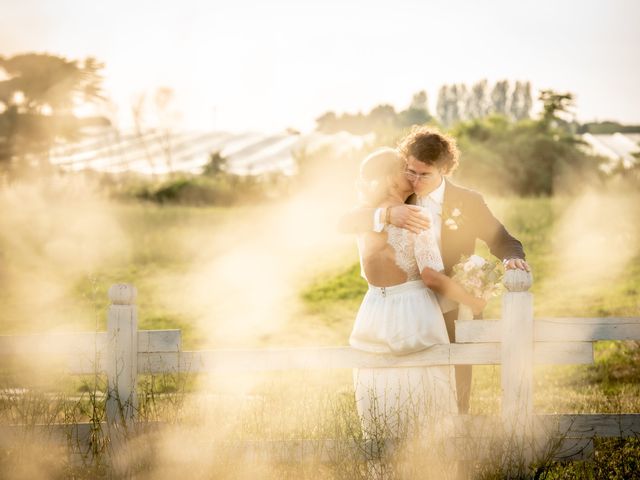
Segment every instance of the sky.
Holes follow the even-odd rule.
[[[367,112],[382,102],[404,110],[415,92],[425,89],[429,95],[430,110],[434,111],[438,88],[445,83],[473,83],[486,77],[491,83],[501,79],[531,81],[534,91],[544,88],[573,92],[577,98],[576,118],[581,121],[610,119],[640,125],[640,2],[636,0],[437,1],[285,0],[270,1],[164,0],[112,0],[105,2],[74,0],[0,0],[0,56],[33,51],[53,53],[75,59],[93,56],[106,64],[104,87],[114,106],[109,109],[123,128],[131,124],[131,106],[142,93],[169,86],[175,93],[172,119],[188,128],[277,131],[290,127],[305,131],[314,128],[316,118],[325,112]]]

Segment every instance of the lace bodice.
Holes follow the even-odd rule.
[[[407,281],[422,279],[420,273],[426,266],[437,271],[443,271],[444,269],[442,258],[433,231],[429,229],[417,234],[405,229],[396,227],[392,225],[388,225],[384,227],[387,234],[387,242],[395,251],[395,262],[397,266],[407,274]]]

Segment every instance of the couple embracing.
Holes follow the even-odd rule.
[[[458,166],[458,151],[454,140],[432,128],[415,127],[396,149],[386,148],[375,151],[362,162],[358,187],[361,205],[341,219],[342,230],[357,233],[362,273],[370,286],[360,306],[349,341],[352,347],[369,352],[401,355],[420,351],[433,345],[455,342],[455,320],[458,314],[458,304],[468,305],[476,316],[481,315],[487,301],[471,294],[448,276],[462,255],[473,255],[476,238],[485,241],[492,254],[504,262],[505,267],[529,270],[521,243],[510,234],[491,212],[480,194],[456,185],[446,178]],[[356,402],[365,437],[377,429],[381,419],[392,434],[400,435],[407,427],[407,417],[418,418],[468,412],[471,381],[471,365],[455,366],[455,377],[450,366],[399,368],[360,369],[354,371]]]

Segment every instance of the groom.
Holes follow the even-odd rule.
[[[505,268],[516,268],[529,271],[521,242],[514,238],[494,216],[479,193],[456,185],[445,177],[453,172],[458,164],[458,150],[454,139],[429,127],[415,127],[402,141],[398,147],[406,162],[405,176],[411,182],[415,193],[408,198],[405,205],[378,209],[358,209],[342,218],[341,224],[345,230],[360,232],[370,230],[373,215],[373,231],[382,231],[386,222],[418,233],[429,226],[429,220],[422,215],[420,207],[425,207],[430,211],[436,238],[447,275],[451,274],[452,267],[459,262],[461,255],[470,255],[474,253],[476,239],[481,239],[487,244],[492,254],[504,262]],[[472,372],[472,365],[456,365],[456,382],[459,413],[468,413]],[[441,305],[450,341],[455,342],[455,321],[458,315],[457,304],[444,301]]]

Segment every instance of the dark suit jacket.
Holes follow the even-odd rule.
[[[481,194],[457,185],[445,178],[446,184],[443,203],[441,233],[443,263],[445,267],[445,273],[449,275],[453,266],[458,263],[462,255],[470,255],[474,252],[476,239],[481,239],[487,244],[492,254],[501,260],[511,258],[525,258],[522,243],[512,236],[490,211]],[[453,229],[444,223],[449,219],[455,220],[458,229]],[[407,203],[415,204],[416,200],[415,194],[408,198]],[[461,214],[455,218],[452,213],[457,208]]]

